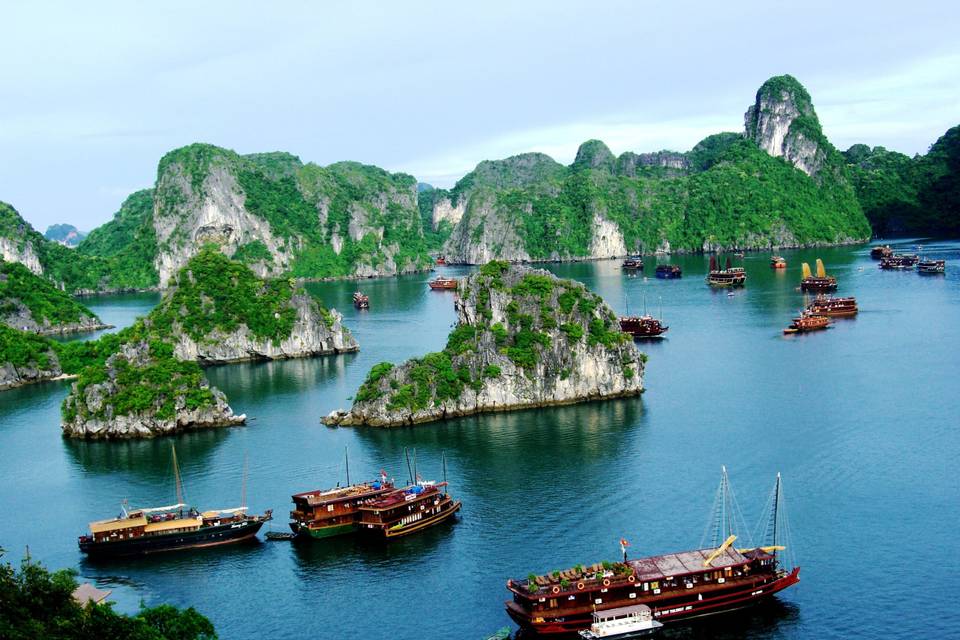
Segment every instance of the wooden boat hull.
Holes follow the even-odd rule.
[[[679,593],[647,598],[640,597],[630,600],[628,604],[646,604],[652,609],[655,619],[665,624],[739,609],[754,605],[768,599],[777,593],[799,582],[799,566],[791,572],[771,580],[743,581],[732,583],[729,589],[712,592],[701,599],[702,593]],[[520,626],[524,633],[536,636],[553,636],[574,634],[580,630],[589,628],[592,622],[592,610],[586,607],[574,612],[565,612],[556,617],[530,619],[530,614],[513,601],[506,601],[507,614]]]
[[[655,271],[655,277],[661,279],[677,279],[682,278],[682,273],[678,272],[666,271],[668,272],[660,271]]]
[[[316,540],[354,534],[358,528],[355,522],[313,528],[294,522],[289,524],[294,533],[303,538],[318,539]]]
[[[403,537],[421,531],[425,529],[439,524],[453,517],[461,508],[461,501],[452,501],[449,507],[439,513],[424,519],[406,525],[401,528],[395,527],[388,528],[380,527],[367,528],[361,527],[359,532],[378,538],[388,540]]]
[[[165,535],[145,536],[105,542],[79,541],[80,550],[92,557],[125,557],[238,543],[254,539],[267,519],[260,519],[241,522],[225,523],[217,526],[205,527],[194,531],[170,533]]]

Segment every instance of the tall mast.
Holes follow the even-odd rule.
[[[662,296],[660,296],[659,299],[659,309],[660,321],[662,322],[663,317],[662,316]]]
[[[445,456],[445,452],[441,452],[442,463],[443,483],[446,484],[447,482],[446,465]]]
[[[774,493],[773,512],[772,518],[773,522],[773,528],[772,545],[777,547],[778,521],[778,513],[781,496],[781,475],[778,471],[776,479],[776,484]],[[777,553],[775,549],[773,553]]]
[[[176,498],[177,505],[183,504],[183,500],[181,480],[179,470],[175,448],[175,445],[171,445],[172,453],[172,462],[175,476]]]
[[[417,456],[416,447],[413,450],[413,468],[414,484],[419,485],[420,481],[419,482],[419,477],[417,471]]]
[[[351,486],[350,485],[349,462],[348,449],[345,445],[345,458],[346,478],[347,486]]]
[[[413,473],[410,461],[409,452],[405,446],[404,452],[408,469],[408,475],[410,480],[410,484],[413,484]]]
[[[244,459],[243,471],[242,476],[241,497],[241,501],[240,506],[244,508],[246,507],[246,486],[248,470],[248,454],[245,454]]]

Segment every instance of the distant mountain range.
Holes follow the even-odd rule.
[[[612,153],[601,140],[584,142],[569,167],[537,152],[481,163],[450,189],[436,189],[407,175],[353,162],[341,162],[322,167],[282,152],[243,155],[208,144],[193,144],[170,152],[160,159],[154,188],[131,194],[111,221],[96,228],[72,250],[63,245],[81,236],[72,225],[55,225],[42,237],[9,205],[0,202],[0,258],[20,263],[71,293],[166,287],[173,274],[205,245],[214,245],[261,276],[324,278],[387,276],[429,268],[432,253],[444,252],[451,261],[479,263],[491,260],[567,260],[612,257],[634,252],[765,249],[861,242],[874,233],[958,233],[958,128],[951,129],[923,156],[912,157],[858,144],[841,153],[824,137],[809,92],[792,76],[777,76],[763,83],[745,114],[744,131],[711,134],[688,152]]]
[[[56,224],[48,227],[44,235],[45,239],[57,242],[65,246],[72,247],[76,247],[86,237],[86,233],[80,232],[75,226],[68,224]]]

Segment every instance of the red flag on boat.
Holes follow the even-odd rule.
[[[628,542],[623,538],[620,539],[620,544],[622,547],[626,547],[630,546]]]

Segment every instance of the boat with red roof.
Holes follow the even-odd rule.
[[[421,480],[416,471],[416,453],[414,450],[414,465],[410,474],[416,480],[408,486],[395,490],[373,500],[365,502],[360,508],[359,532],[386,540],[406,536],[439,524],[454,517],[461,507],[461,502],[451,497],[447,490],[445,457],[442,458],[444,481],[438,482]]]
[[[531,574],[526,578],[507,580],[507,587],[513,598],[505,603],[507,612],[525,634],[536,636],[570,635],[591,628],[595,613],[644,604],[651,609],[653,619],[666,624],[681,620],[739,609],[765,600],[799,582],[799,567],[781,564],[779,553],[787,548],[779,543],[786,531],[781,482],[779,474],[766,514],[768,546],[735,549],[733,544],[737,537],[733,532],[736,509],[724,468],[714,510],[714,546],[629,560],[626,553],[627,542],[621,539],[622,561],[598,563],[543,575]]]
[[[439,277],[428,282],[429,287],[433,290],[456,290],[459,282],[457,278]]]

